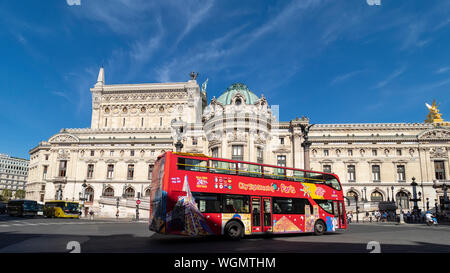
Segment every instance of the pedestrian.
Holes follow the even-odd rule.
[[[119,217],[119,210],[117,210],[116,213],[116,219],[120,218]]]
[[[92,220],[94,219],[94,211],[91,209],[89,213],[91,221]]]

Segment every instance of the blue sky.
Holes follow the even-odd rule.
[[[0,67],[1,117],[0,152],[29,159],[28,151],[63,128],[90,128],[91,96],[89,89],[95,84],[99,67],[104,63],[106,84],[166,82],[188,81],[190,71],[199,71],[199,85],[208,77],[208,100],[219,95],[233,82],[243,82],[259,96],[263,93],[270,105],[279,105],[280,119],[286,121],[305,115],[314,123],[419,122],[423,122],[428,112],[424,103],[436,99],[444,119],[450,120],[450,1],[381,0],[381,6],[371,6],[364,0],[237,1],[233,0],[180,1],[116,0],[30,0],[12,1],[0,1],[0,40],[1,60]]]

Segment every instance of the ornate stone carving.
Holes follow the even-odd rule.
[[[435,148],[430,148],[430,157],[433,158],[447,158],[448,156],[447,149],[444,147],[433,147]]]
[[[419,134],[419,139],[425,139],[423,140],[434,139],[439,139],[450,138],[450,132],[449,130],[439,129],[433,129],[435,130],[428,131],[420,135]]]
[[[62,142],[66,142],[64,143],[71,142],[79,142],[79,139],[76,137],[72,135],[68,134],[59,134],[50,138],[49,142],[51,143]]]

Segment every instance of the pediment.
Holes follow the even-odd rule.
[[[446,129],[430,129],[432,130],[428,130],[418,135],[418,139],[421,140],[433,140],[450,139],[450,130]]]
[[[71,134],[65,133],[60,133],[62,134],[57,134],[51,137],[48,142],[51,143],[78,143],[79,141],[79,139],[75,136]]]

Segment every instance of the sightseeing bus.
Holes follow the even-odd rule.
[[[149,229],[162,234],[199,235],[225,235],[235,240],[246,235],[268,233],[296,233],[309,232],[319,235],[338,230],[345,230],[347,227],[343,193],[338,177],[334,174],[232,160],[208,157],[201,154],[166,152],[158,157],[153,170],[151,183]]]
[[[52,217],[63,218],[79,218],[80,216],[79,203],[77,202],[72,202],[66,201],[56,200],[54,201],[49,201],[45,202],[44,209],[44,216],[48,218],[54,218]]]
[[[37,207],[37,202],[32,200],[10,200],[7,205],[7,207],[8,215],[13,216],[22,216],[20,217],[29,216],[35,216],[37,215],[38,205]]]

